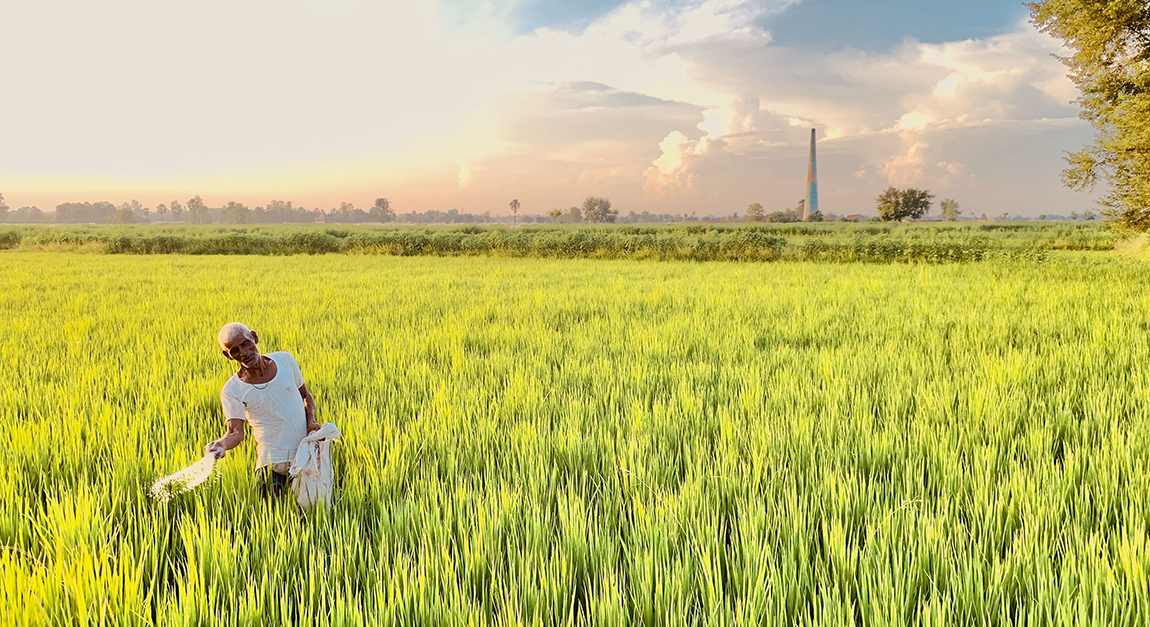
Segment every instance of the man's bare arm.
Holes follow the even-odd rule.
[[[227,420],[227,430],[224,436],[219,439],[209,443],[205,448],[205,453],[215,451],[217,460],[225,457],[227,451],[234,448],[243,442],[245,436],[244,429],[244,420],[236,419]]]
[[[315,422],[315,400],[305,384],[299,387],[299,392],[304,404],[307,428],[307,432],[310,433],[319,429],[319,425]]]

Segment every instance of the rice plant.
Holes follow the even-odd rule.
[[[1150,482],[1148,266],[1107,253],[1053,253],[1042,263],[1006,257],[970,264],[711,263],[341,255],[280,257],[140,256],[13,252],[0,254],[0,584],[4,623],[18,625],[887,625],[1142,625],[1150,623]],[[148,497],[149,483],[195,460],[223,428],[217,394],[231,370],[213,343],[218,326],[239,319],[259,331],[264,349],[294,352],[317,399],[318,419],[336,421],[344,435],[334,454],[338,475],[334,509],[301,514],[290,498],[262,500],[251,487],[251,439],[221,462],[219,479],[164,503]]]

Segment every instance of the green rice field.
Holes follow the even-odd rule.
[[[0,252],[0,624],[27,625],[1150,625],[1150,265],[1112,252],[1051,251],[1040,259],[1004,257],[966,263],[757,263],[367,255],[226,256],[116,255],[23,251]],[[317,400],[317,419],[336,422],[344,436],[334,447],[337,481],[333,509],[302,514],[290,497],[263,501],[252,488],[252,439],[222,460],[219,480],[162,504],[146,496],[151,482],[200,458],[204,444],[224,433],[219,390],[234,369],[214,345],[217,328],[235,319],[259,332],[262,350],[294,353]]]

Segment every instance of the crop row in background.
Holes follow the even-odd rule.
[[[81,251],[120,254],[269,255],[349,253],[407,256],[483,256],[657,260],[722,261],[918,262],[938,263],[965,262],[1005,258],[1041,260],[1055,250],[1097,251],[1114,249],[1119,237],[1106,225],[1088,223],[1067,225],[942,223],[902,225],[836,223],[832,224],[776,225],[691,224],[674,226],[529,226],[517,229],[502,227],[329,227],[266,225],[247,226],[23,227],[0,233],[0,249]]]

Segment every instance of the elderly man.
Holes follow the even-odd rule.
[[[214,453],[217,460],[244,441],[244,422],[249,424],[257,444],[256,476],[265,495],[269,487],[278,494],[287,483],[290,464],[302,439],[309,433],[319,428],[314,418],[315,400],[307,388],[300,368],[293,356],[285,351],[260,355],[258,335],[241,323],[229,323],[220,330],[217,338],[224,356],[240,365],[239,370],[223,385],[221,399],[227,430],[223,437],[206,445],[205,453]]]

